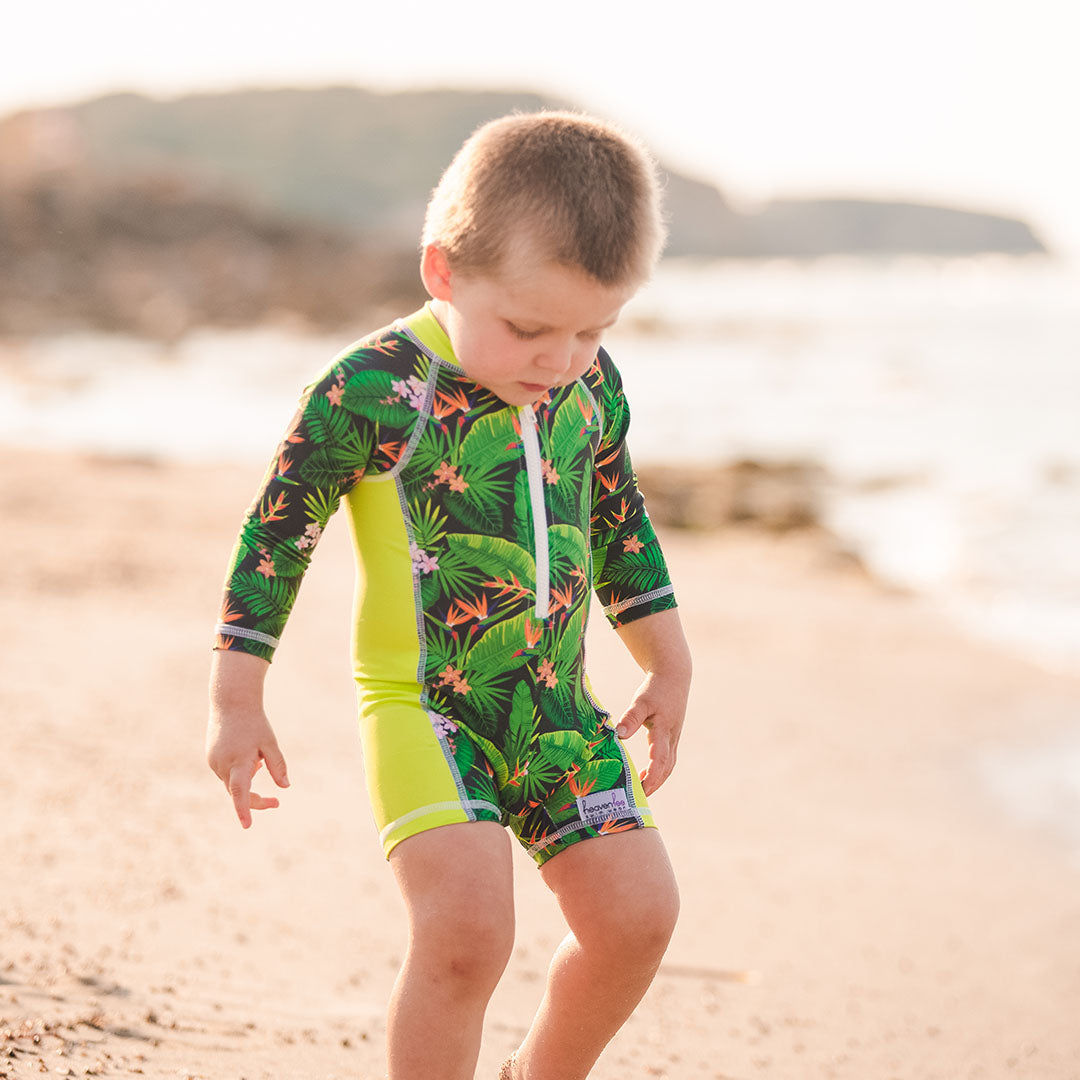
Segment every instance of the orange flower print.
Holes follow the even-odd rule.
[[[264,555],[256,569],[257,572],[262,574],[266,577],[276,576],[273,560],[268,555]]]
[[[520,786],[521,780],[528,775],[528,760],[515,764],[514,772],[507,780],[508,784],[515,787]]]
[[[537,673],[538,680],[545,683],[548,688],[553,688],[557,685],[558,681],[553,665],[550,659],[545,658],[541,663]]]
[[[463,414],[470,410],[471,405],[465,393],[459,388],[449,394],[440,392],[436,394],[436,398],[432,405],[432,413],[440,421],[459,409]]]
[[[399,342],[396,338],[389,337],[387,338],[378,338],[366,345],[372,350],[388,356],[396,352]]]
[[[573,582],[567,584],[565,588],[561,588],[552,586],[550,591],[551,605],[553,611],[557,611],[561,608],[569,609],[573,601]]]
[[[287,501],[284,493],[279,493],[277,497],[264,499],[259,510],[260,519],[263,524],[273,521],[284,520],[285,516],[284,512],[287,508]]]
[[[462,676],[463,674],[462,669],[456,669],[448,664],[445,670],[440,673],[440,680],[438,685],[445,687],[450,686],[456,693],[464,695],[468,693],[471,688]]]
[[[623,541],[623,551],[629,553],[637,553],[644,549],[644,544],[638,538],[637,533],[635,535]]]
[[[488,600],[486,594],[482,594],[478,597],[474,596],[471,603],[463,600],[458,600],[457,602],[462,611],[474,617],[478,620],[485,620],[488,616]]]
[[[578,782],[576,774],[568,777],[567,783],[570,791],[576,797],[583,797],[591,793],[595,787],[597,782],[596,778],[582,782]]]
[[[453,668],[449,663],[445,670],[440,673],[440,681],[439,685],[444,686],[456,682],[461,678],[462,670]]]
[[[542,474],[544,479],[548,485],[558,485],[560,477],[550,460],[542,460]]]
[[[232,622],[244,617],[244,612],[236,609],[232,606],[231,599],[227,598],[220,616],[220,623],[227,623]]]
[[[344,386],[340,384],[336,384],[326,391],[325,396],[333,407],[340,407],[344,391]]]
[[[454,476],[449,482],[449,487],[451,491],[462,492],[470,485],[459,476]]]
[[[522,584],[515,574],[511,573],[509,582],[500,577],[480,583],[485,587],[498,589],[498,596],[510,595],[518,601],[533,594],[533,591]]]
[[[609,819],[602,824],[597,830],[599,835],[609,835],[637,828],[636,822],[626,822],[618,825],[616,819]]]
[[[378,451],[385,456],[390,461],[396,463],[400,457],[405,447],[404,441],[389,441],[378,444]]]
[[[530,649],[535,647],[542,636],[544,627],[542,622],[533,624],[526,615],[524,628],[525,634],[526,647]]]

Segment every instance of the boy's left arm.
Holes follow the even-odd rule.
[[[644,792],[650,796],[667,779],[675,765],[677,748],[684,721],[692,671],[692,660],[676,608],[670,608],[616,627],[623,642],[646,676],[618,723],[616,731],[620,738],[627,738],[642,726],[646,727],[649,751],[648,764],[641,775]]]

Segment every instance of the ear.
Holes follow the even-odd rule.
[[[442,249],[432,242],[424,247],[421,262],[420,272],[424,286],[434,300],[450,301],[452,293],[451,284],[452,273],[446,256]]]

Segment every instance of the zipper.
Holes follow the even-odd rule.
[[[550,563],[548,533],[543,488],[543,470],[535,412],[531,405],[521,406],[519,411],[522,421],[522,433],[533,520],[536,573],[536,594],[535,615],[539,618],[547,618],[549,614],[550,596]]]

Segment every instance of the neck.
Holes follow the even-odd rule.
[[[448,306],[446,302],[442,300],[434,299],[430,303],[430,310],[444,331],[449,334]]]

